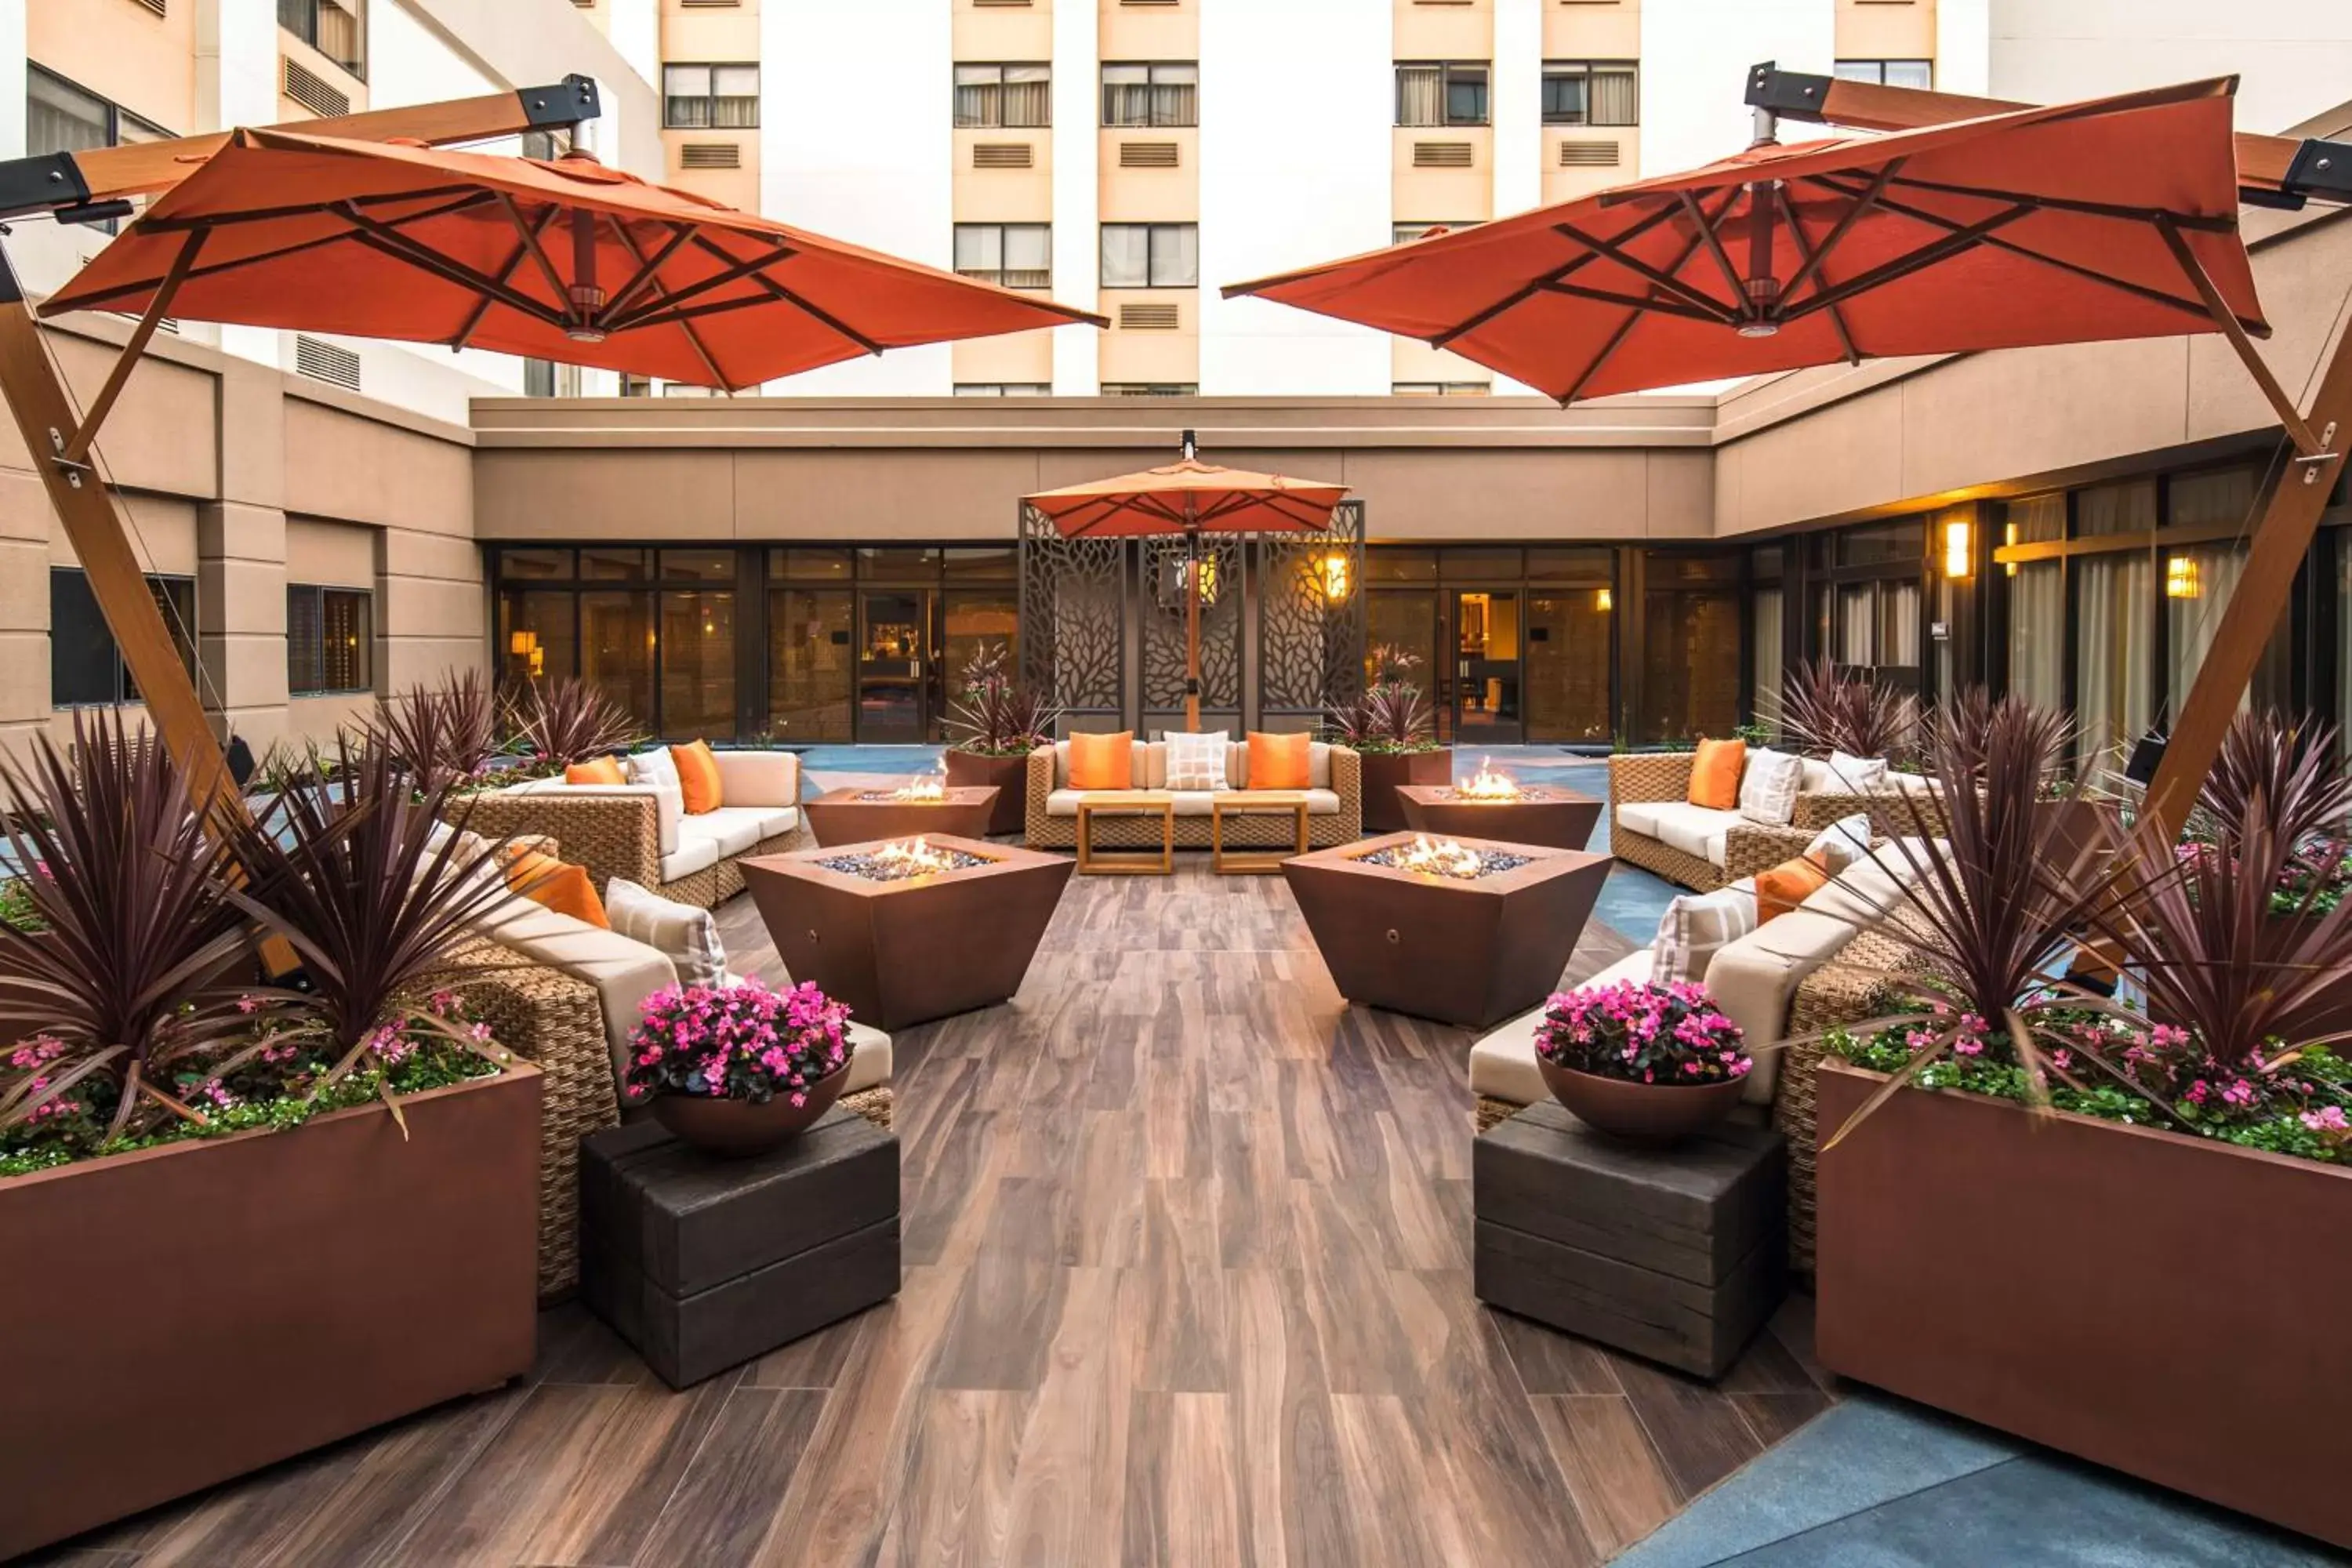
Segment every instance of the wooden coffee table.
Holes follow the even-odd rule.
[[[1076,871],[1088,875],[1171,875],[1173,869],[1174,800],[1167,792],[1119,791],[1081,794],[1076,805]],[[1094,847],[1094,820],[1095,816],[1158,818],[1160,842],[1157,849],[1102,851]]]
[[[831,790],[805,804],[803,809],[817,845],[826,847],[913,837],[945,835],[972,838],[984,837],[1001,790],[999,786],[950,786],[937,802],[893,798],[892,792],[854,787]]]
[[[1603,802],[1595,797],[1552,786],[1528,785],[1519,797],[1501,801],[1462,798],[1452,784],[1402,784],[1395,790],[1411,829],[1454,837],[1468,836],[1505,842],[1575,850],[1586,848],[1600,820]]]
[[[1309,851],[1308,795],[1303,791],[1265,790],[1220,792],[1213,795],[1211,811],[1213,869],[1216,875],[1278,875],[1286,859]],[[1287,813],[1294,817],[1294,847],[1280,850],[1227,852],[1223,839],[1227,817]]]

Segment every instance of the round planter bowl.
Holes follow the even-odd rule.
[[[1745,1079],[1732,1079],[1695,1086],[1643,1084],[1595,1075],[1559,1066],[1538,1056],[1538,1070],[1556,1099],[1579,1119],[1601,1132],[1629,1142],[1661,1146],[1677,1142],[1723,1120],[1739,1102]]]
[[[651,1102],[653,1116],[678,1139],[701,1151],[720,1157],[740,1158],[765,1153],[808,1130],[834,1106],[845,1084],[850,1066],[847,1062],[813,1085],[803,1104],[795,1106],[780,1095],[763,1104],[676,1093],[657,1095]]]

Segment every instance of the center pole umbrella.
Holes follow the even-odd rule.
[[[1176,464],[1026,496],[1024,501],[1051,521],[1066,539],[1182,536],[1186,542],[1185,591],[1187,643],[1185,722],[1189,731],[1200,731],[1200,676],[1201,539],[1203,533],[1309,533],[1328,531],[1333,511],[1349,492],[1346,486],[1226,468],[1199,461],[1193,431],[1183,432],[1181,458]]]

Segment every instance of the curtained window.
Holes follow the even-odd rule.
[[[2009,567],[2008,666],[2010,692],[2040,707],[2055,710],[2063,706],[2064,598],[2065,575],[2063,562],[2052,560],[2011,563]],[[2062,542],[2065,535],[2066,500],[2062,492],[2016,501],[2010,505],[2004,543]]]
[[[1051,285],[1051,232],[1049,224],[960,224],[953,226],[954,270],[966,277],[1013,289],[1046,289]]]
[[[2177,719],[2217,634],[2224,612],[2244,568],[2247,552],[2242,531],[2250,526],[2261,479],[2258,469],[2244,467],[2174,477],[2168,487],[2168,527],[2225,527],[2241,531],[2241,538],[2170,549],[2165,553],[2163,587],[2167,628],[2168,700],[2170,713]],[[2291,637],[2284,624],[2272,637],[2240,706],[2285,706],[2291,687]]]
[[[1401,127],[1475,126],[1488,123],[1488,68],[1485,62],[1413,62],[1396,65],[1396,124]]]
[[[960,129],[1045,128],[1051,125],[1050,66],[1044,64],[990,64],[957,65],[954,68],[954,125]]]
[[[755,63],[732,64],[683,64],[664,66],[665,127],[675,129],[757,129],[760,124],[760,66]]]
[[[1197,104],[1198,62],[1128,62],[1102,66],[1102,123],[1108,127],[1191,127],[1198,124]]]
[[[1541,111],[1544,124],[1561,126],[1633,126],[1639,123],[1638,65],[1630,61],[1546,61],[1543,67]]]
[[[1104,224],[1100,229],[1101,258],[1100,286],[1107,288],[1194,288],[1198,286],[1198,226],[1193,224]]]
[[[2154,609],[2158,574],[2152,552],[2138,548],[2077,557],[2075,566],[2077,772],[2087,780],[2106,773],[2120,774],[2132,747],[2154,722]],[[2077,536],[2093,537],[2153,531],[2157,524],[2157,486],[2152,479],[2087,488],[2077,494]]]

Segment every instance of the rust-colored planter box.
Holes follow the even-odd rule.
[[[2345,1488],[2340,1392],[2352,1386],[2352,1341],[2333,1330],[2352,1290],[2352,1171],[2161,1131],[2063,1114],[2041,1122],[2010,1102],[1950,1091],[1905,1090],[1818,1162],[1817,1346],[1829,1370],[2170,1488],[2352,1549],[2352,1490]],[[1818,1121],[1824,1136],[1845,1121],[1884,1078],[1825,1061],[1818,1076]]]
[[[1025,823],[1028,753],[1004,757],[988,756],[950,749],[945,752],[945,774],[950,786],[984,787],[996,786],[999,790],[985,831],[989,837],[1023,832]]]
[[[295,1130],[169,1145],[0,1181],[0,1341],[14,1347],[0,1423],[0,1560],[60,1540],[529,1371],[535,1352],[540,1072],[520,1062],[499,1076],[404,1100],[407,1138],[381,1105],[331,1113]]]
[[[1003,795],[992,787],[949,785],[940,800],[927,802],[866,798],[884,792],[848,787],[829,791],[806,803],[803,808],[816,844],[824,847],[917,837],[980,837],[992,831],[991,823]]]
[[[1368,835],[1406,830],[1410,826],[1398,786],[1415,784],[1449,784],[1454,781],[1453,754],[1449,747],[1413,752],[1360,752],[1363,829]]]

